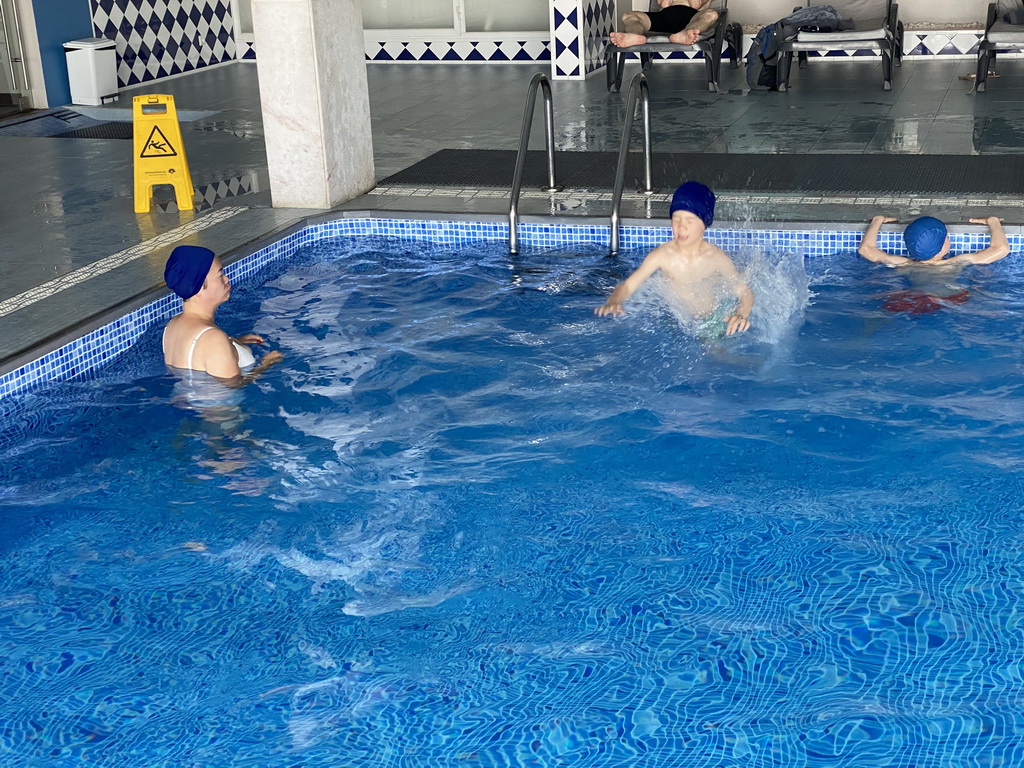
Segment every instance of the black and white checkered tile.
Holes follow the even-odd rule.
[[[254,193],[259,191],[259,182],[255,173],[248,173],[243,175],[220,181],[196,187],[194,201],[195,211],[199,212],[211,208],[219,202],[229,199]],[[173,199],[166,202],[158,202],[154,204],[157,209],[163,212],[178,211],[177,202]]]
[[[384,41],[366,44],[366,58],[371,61],[446,61],[461,62],[542,61],[550,59],[550,48],[547,40],[535,40],[521,41],[511,40],[507,41]]]
[[[945,32],[929,31],[907,31],[904,35],[904,50],[906,56],[946,56],[977,55],[980,42],[983,34],[981,30],[975,31],[949,31]]]
[[[580,0],[552,0],[551,5],[553,38],[552,65],[552,76],[557,79],[581,79],[586,76],[581,48],[581,15]]]
[[[587,74],[605,66],[605,54],[609,34],[616,30],[615,0],[584,0],[583,7],[583,20],[582,37],[584,42],[585,66]]]
[[[604,65],[608,35],[616,28],[615,0],[552,0],[552,27],[554,31],[553,77],[557,79],[582,79]]]
[[[117,46],[119,86],[123,87],[235,59],[236,49],[230,0],[107,0],[90,0],[95,36],[114,40]]]

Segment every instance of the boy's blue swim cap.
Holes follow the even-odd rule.
[[[695,181],[687,181],[676,190],[670,205],[670,216],[679,210],[691,212],[703,221],[705,227],[710,227],[713,222],[716,198],[714,194],[707,186]]]
[[[205,279],[211,268],[215,255],[213,251],[205,247],[185,245],[174,248],[165,267],[164,276],[167,286],[182,299],[186,300],[194,296],[202,289]]]
[[[943,222],[933,217],[925,216],[914,220],[905,228],[904,238],[910,257],[919,260],[927,260],[937,255],[943,248],[947,235],[947,229]]]

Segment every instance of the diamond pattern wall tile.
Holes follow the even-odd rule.
[[[586,9],[580,6],[591,0],[551,0],[551,4],[554,32],[554,39],[552,43],[552,78],[557,79],[581,79],[585,76],[584,61],[581,53],[582,31],[579,26],[579,20],[585,17]]]
[[[115,40],[117,49],[119,86],[123,87],[235,59],[237,50],[229,0],[90,0],[94,36]]]

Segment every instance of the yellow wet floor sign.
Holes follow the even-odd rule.
[[[134,147],[134,212],[141,213],[150,211],[153,185],[168,184],[174,187],[179,210],[193,210],[194,190],[187,162],[173,96],[167,95],[145,95],[133,97]]]

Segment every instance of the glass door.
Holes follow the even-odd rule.
[[[512,32],[548,32],[548,0],[440,0],[361,0],[364,29],[378,31],[408,31],[455,34],[459,36],[484,33],[497,34]]]
[[[455,30],[455,5],[452,0],[362,0],[363,26],[365,30],[444,30],[450,33]]]
[[[464,8],[465,31],[470,33],[487,32],[500,32],[547,31],[549,27],[549,13],[548,0],[519,0],[513,3],[506,0],[462,0]]]
[[[15,0],[0,0],[0,118],[22,111],[27,100],[28,86],[24,62],[20,28]]]

